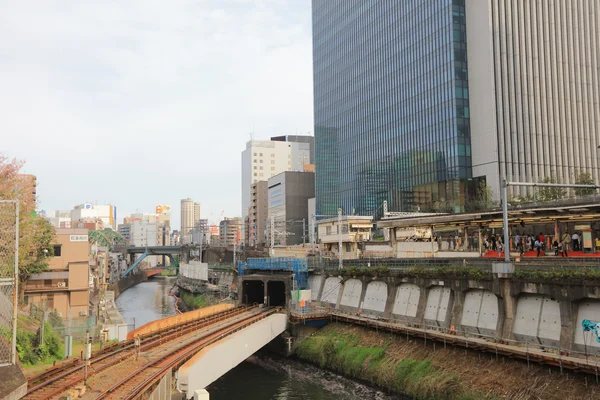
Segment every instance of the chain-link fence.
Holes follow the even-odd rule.
[[[19,208],[18,201],[0,200],[0,365],[14,364],[16,361],[16,332],[17,310],[18,256],[18,220]]]

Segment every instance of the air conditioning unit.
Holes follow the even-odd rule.
[[[66,287],[66,283],[64,282],[58,282],[57,285],[57,287],[62,288]]]
[[[87,311],[80,311],[79,314],[79,316],[87,316]]]

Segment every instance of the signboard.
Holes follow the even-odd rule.
[[[70,235],[70,242],[88,242],[88,235]]]
[[[170,214],[170,209],[172,208],[168,205],[157,205],[155,211],[155,212],[157,215],[166,214]]]
[[[575,225],[574,228],[577,231],[581,231],[590,230],[591,228],[589,224],[585,224],[581,225]]]
[[[593,249],[592,238],[592,234],[591,230],[586,230],[588,231],[583,231],[583,248],[586,249]]]

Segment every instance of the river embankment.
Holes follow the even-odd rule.
[[[415,399],[485,400],[502,399],[527,400],[533,399],[564,400],[587,398],[600,398],[600,386],[593,377],[564,372],[546,366],[536,365],[491,354],[453,347],[404,336],[400,336],[356,326],[337,323],[331,323],[302,341],[297,347],[296,354],[300,359],[351,378],[366,382],[387,391],[406,394]]]

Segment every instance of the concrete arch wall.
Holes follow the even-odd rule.
[[[407,283],[403,283],[396,287],[395,297],[392,310],[392,318],[396,318],[401,320],[405,320],[413,322],[417,319],[417,316],[421,291],[420,287],[414,284]]]
[[[577,306],[577,316],[574,335],[574,345],[578,351],[586,351],[590,354],[600,356],[600,343],[596,340],[596,336],[591,332],[584,332],[582,328],[582,321],[585,319],[589,320],[593,323],[597,323],[600,322],[600,299],[592,299],[588,298],[579,302]]]
[[[500,336],[500,327],[503,321],[501,321],[501,311],[498,297],[490,291],[481,289],[473,289],[468,291],[465,295],[461,324],[463,330],[469,333],[485,335],[495,337]]]
[[[308,287],[311,291],[311,301],[316,301],[320,298],[320,294],[321,288],[323,281],[323,276],[321,275],[310,275],[308,281]]]
[[[341,288],[341,278],[337,277],[328,277],[325,281],[321,295],[320,300],[322,302],[331,304],[335,306],[338,300],[338,296]]]
[[[561,331],[561,319],[560,302],[551,299],[547,296],[532,294],[523,294],[518,298],[513,329],[513,334],[517,340],[534,344],[556,347],[560,347]]]
[[[425,309],[424,318],[426,324],[432,326],[436,326],[449,329],[454,297],[451,288],[440,286],[432,286],[428,291],[427,301]]]
[[[374,312],[383,315],[386,306],[388,295],[388,287],[386,283],[381,281],[373,281],[368,283],[365,294],[363,302],[362,309],[368,312]]]
[[[362,282],[357,279],[350,279],[344,282],[342,296],[340,302],[340,308],[349,309],[353,311],[359,308],[361,299],[362,291]]]

